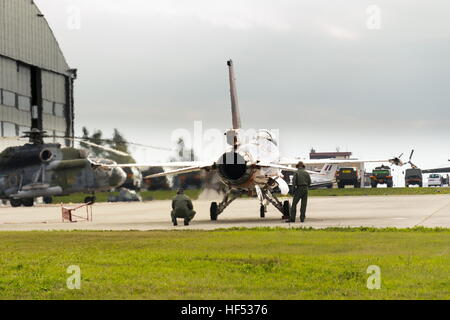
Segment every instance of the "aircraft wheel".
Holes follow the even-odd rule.
[[[10,203],[12,207],[20,207],[22,205],[22,201],[19,199],[10,199]]]
[[[53,202],[53,198],[49,196],[50,197],[43,197],[43,202],[46,204],[52,204]]]
[[[34,198],[25,198],[27,199],[22,199],[22,204],[26,207],[32,207],[34,204]]]
[[[85,204],[92,203],[92,204],[95,203],[96,198],[94,197],[96,196],[89,196],[91,197],[86,197],[84,200],[84,202]]]
[[[210,211],[210,215],[211,221],[217,221],[218,217],[218,206],[217,202],[212,202],[211,204]]]
[[[266,209],[264,205],[261,204],[260,209],[260,218],[265,218]]]
[[[286,200],[285,202],[284,200],[283,207],[283,216],[286,217],[290,217],[290,204],[288,200]]]

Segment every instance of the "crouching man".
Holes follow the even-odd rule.
[[[184,226],[188,226],[190,222],[195,216],[196,212],[193,210],[193,206],[192,202],[190,198],[184,194],[184,190],[180,188],[177,193],[177,195],[173,198],[172,205],[172,210],[171,214],[173,225],[178,226],[177,219],[184,219]]]

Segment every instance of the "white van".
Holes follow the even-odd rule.
[[[430,174],[428,178],[428,186],[431,187],[441,187],[442,185],[442,176],[439,174]]]

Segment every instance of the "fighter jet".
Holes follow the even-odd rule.
[[[148,176],[147,179],[170,175],[177,175],[199,171],[212,171],[218,175],[221,181],[226,187],[226,194],[220,203],[212,202],[210,208],[210,217],[212,221],[217,220],[219,215],[236,199],[242,195],[248,194],[257,196],[260,203],[260,217],[264,219],[268,204],[272,204],[278,210],[286,220],[289,216],[290,205],[288,201],[280,202],[274,191],[278,191],[283,195],[288,195],[289,187],[283,177],[282,171],[296,172],[296,168],[292,167],[293,163],[284,163],[280,161],[280,154],[277,142],[269,130],[259,130],[250,140],[245,135],[241,123],[233,61],[227,61],[229,74],[232,120],[232,128],[225,133],[228,146],[222,155],[217,159],[205,162],[188,162],[118,165],[112,167],[147,167],[156,166],[173,168],[168,171]],[[324,166],[320,172],[310,172],[312,180],[312,187],[322,185],[328,185],[333,182],[337,167],[337,162],[330,162]],[[390,161],[401,161],[397,158]]]

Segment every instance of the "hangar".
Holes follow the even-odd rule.
[[[71,69],[68,64],[52,31],[43,14],[32,0],[0,0],[0,136],[5,137],[17,136],[30,129],[31,123],[31,112],[37,113],[39,129],[47,131],[51,135],[74,136],[74,108],[73,89],[76,76],[76,69]],[[0,141],[0,151],[10,144],[18,144],[14,142]]]

